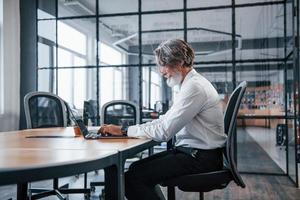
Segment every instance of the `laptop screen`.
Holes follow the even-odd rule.
[[[82,119],[75,119],[76,123],[80,129],[83,135],[85,136],[89,134],[89,132],[85,125],[84,124]]]
[[[89,134],[89,132],[85,125],[84,124],[82,119],[78,117],[77,118],[69,107],[69,111],[71,115],[71,118],[74,122],[80,129],[84,137]]]

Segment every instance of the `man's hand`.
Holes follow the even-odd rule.
[[[121,126],[110,124],[108,125],[104,124],[99,130],[100,133],[105,134],[110,133],[108,134],[117,135],[122,135]]]

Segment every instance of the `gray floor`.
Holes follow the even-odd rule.
[[[288,177],[284,176],[256,175],[252,174],[241,174],[246,184],[246,188],[244,189],[237,187],[232,181],[226,189],[213,191],[205,194],[205,200],[215,200],[219,199],[230,200],[282,200],[300,200],[300,190],[295,187]],[[283,173],[283,172],[270,157],[253,139],[244,129],[238,129],[238,164],[239,170],[248,172],[250,171],[259,172]],[[0,188],[0,200],[5,200],[11,198],[15,199],[16,186],[4,186]],[[60,179],[61,184],[68,182],[70,183],[71,187],[82,187],[83,183],[83,175],[76,179],[74,176],[68,178]],[[176,195],[178,200],[191,200],[198,199],[198,193],[185,193],[177,190]],[[101,170],[98,175],[93,172],[89,173],[88,177],[89,181],[103,180],[103,174]],[[39,186],[40,187],[51,187],[51,181],[43,181],[39,182],[33,183],[33,187]],[[98,199],[101,189],[98,187],[95,193],[92,194],[91,199],[93,200]],[[83,199],[83,195],[69,195],[69,200],[76,200]],[[46,199],[51,200],[53,199],[58,199],[54,197],[44,198]],[[165,189],[163,189],[163,190],[165,194]]]

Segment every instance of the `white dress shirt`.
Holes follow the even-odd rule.
[[[183,146],[201,149],[213,149],[223,147],[226,140],[226,136],[224,133],[224,125],[222,109],[219,96],[217,92],[210,82],[205,78],[193,69],[186,75],[181,85],[179,92],[172,107],[163,115],[158,119],[147,123],[128,127],[128,136],[138,137],[145,136],[156,141],[167,141],[173,137],[176,133],[176,146]]]

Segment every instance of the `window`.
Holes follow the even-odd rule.
[[[160,75],[156,72],[155,71],[151,71],[151,93],[150,91],[151,97],[150,102],[151,108],[154,108],[154,106],[156,102],[156,101],[160,101],[161,99],[161,79]]]
[[[143,82],[142,80],[143,88],[143,106],[150,109],[153,108],[156,102],[162,100],[161,89],[162,88],[161,77],[154,69],[148,67],[144,67],[143,70]]]
[[[76,66],[85,66],[87,62],[87,36],[69,25],[62,22],[58,22],[58,42],[59,46],[58,51],[58,67],[66,67],[75,66],[70,69],[59,69],[58,74],[58,95],[68,102],[73,104],[77,108],[82,109],[84,100],[86,100],[86,93],[87,83],[86,79],[87,75],[87,70],[84,68],[77,68]],[[72,37],[69,36],[72,35]]]
[[[4,1],[0,0],[0,114],[3,114],[4,110],[4,82],[3,77],[4,73],[3,64],[3,54],[2,56],[3,48],[3,27],[2,29],[3,25],[3,2]]]
[[[125,68],[115,67],[102,67],[104,68],[100,68],[100,104],[101,106],[107,102],[113,100],[121,100],[126,98],[125,87],[124,81],[126,77],[126,70]],[[116,49],[109,46],[101,42],[100,45],[100,57],[101,65],[116,65],[122,63],[124,63],[124,56],[121,52]]]

